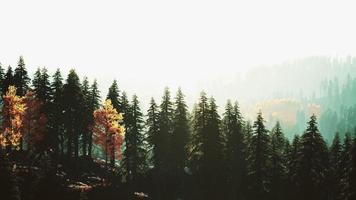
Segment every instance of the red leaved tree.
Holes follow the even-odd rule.
[[[44,144],[44,140],[47,121],[48,121],[46,116],[45,114],[41,112],[42,107],[42,103],[36,98],[35,97],[33,92],[29,91],[25,94],[24,101],[26,108],[26,110],[24,114],[23,126],[22,127],[22,132],[24,136],[27,140],[28,148],[30,150],[38,149],[42,149],[46,147],[47,144]]]
[[[124,139],[124,127],[119,124],[123,119],[122,114],[117,112],[117,111],[113,106],[110,100],[106,100],[102,108],[95,110],[93,114],[94,118],[93,131],[94,138],[94,142],[100,146],[104,152],[105,156],[105,162],[107,166],[109,157],[113,160],[116,158],[121,158],[121,147],[123,143]]]

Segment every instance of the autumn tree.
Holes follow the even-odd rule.
[[[94,133],[94,142],[100,146],[104,152],[106,165],[108,164],[108,160],[113,157],[121,158],[121,146],[124,140],[124,127],[119,124],[123,118],[121,114],[116,111],[111,102],[111,100],[106,100],[101,109],[95,110],[93,114],[94,118],[93,135]],[[113,147],[116,151],[112,151]],[[114,156],[112,152],[116,152]]]
[[[21,131],[23,125],[23,121],[24,115],[26,108],[23,97],[16,96],[16,87],[10,86],[7,92],[3,97],[4,104],[2,114],[3,112],[3,122],[2,131],[0,134],[0,143],[2,147],[7,147],[7,149],[11,149],[11,147],[20,147],[21,139],[23,135]]]
[[[27,145],[29,150],[43,150],[49,146],[49,144],[44,140],[46,136],[45,134],[47,121],[48,121],[46,115],[42,112],[41,108],[43,104],[41,101],[36,98],[35,97],[33,92],[29,91],[25,96],[23,101],[26,107],[26,110],[24,114],[23,125],[21,130],[24,136],[27,141]]]

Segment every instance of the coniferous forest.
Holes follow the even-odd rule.
[[[105,96],[99,89],[97,81],[90,82],[87,78],[80,78],[74,69],[65,74],[59,69],[53,73],[39,67],[33,76],[28,74],[24,59],[20,56],[17,67],[0,68],[1,108],[0,157],[0,194],[2,200],[49,200],[144,199],[167,200],[171,199],[284,200],[351,200],[356,199],[356,127],[342,126],[343,118],[339,118],[337,122],[327,121],[333,130],[331,142],[326,142],[324,134],[320,132],[317,115],[311,114],[304,124],[306,128],[295,134],[291,139],[286,137],[283,126],[278,120],[271,129],[267,127],[263,112],[258,112],[254,120],[247,120],[241,112],[239,103],[234,100],[226,100],[226,105],[218,105],[213,97],[203,91],[192,108],[188,108],[184,93],[181,89],[173,92],[168,88],[164,89],[161,99],[150,99],[148,110],[143,110],[138,95],[129,96],[119,88],[118,81],[114,80]],[[356,100],[349,97],[350,106]],[[221,106],[224,112],[218,112]]]

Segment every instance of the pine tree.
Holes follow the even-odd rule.
[[[39,67],[35,73],[34,78],[32,82],[33,90],[33,95],[31,92],[31,96],[34,95],[39,102],[35,104],[41,104],[41,106],[37,106],[42,110],[37,111],[39,112],[45,116],[46,122],[45,124],[46,126],[42,133],[42,131],[41,130],[41,134],[43,134],[43,143],[45,143],[46,144],[41,147],[50,147],[50,149],[53,145],[53,142],[56,141],[55,136],[52,131],[51,127],[49,123],[47,125],[47,121],[51,116],[51,107],[52,99],[51,94],[52,92],[48,73],[46,68],[42,68],[41,70]]]
[[[222,123],[223,127],[223,131],[226,138],[226,148],[225,152],[227,168],[227,185],[229,188],[228,192],[231,199],[237,199],[244,198],[246,194],[246,175],[247,171],[246,160],[246,148],[245,139],[243,131],[243,126],[240,111],[237,103],[233,106],[230,101],[228,101],[225,110],[223,121]]]
[[[1,63],[0,64],[0,88],[3,88],[3,83],[5,76],[4,70]]]
[[[200,98],[199,102],[193,112],[193,116],[192,129],[193,129],[192,138],[190,146],[191,161],[191,167],[193,171],[196,175],[198,180],[200,178],[202,172],[203,162],[204,161],[203,157],[204,153],[203,142],[205,142],[206,141],[205,136],[206,133],[208,128],[208,114],[209,108],[208,99],[205,92],[201,92]]]
[[[143,132],[143,115],[140,109],[139,104],[138,98],[135,94],[132,99],[131,105],[129,109],[130,109],[130,120],[125,123],[130,125],[127,126],[125,136],[125,149],[124,154],[123,165],[126,171],[126,178],[128,182],[129,190],[132,196],[134,191],[138,191],[140,186],[140,182],[142,181],[146,164],[145,160],[146,160],[145,140],[145,136]]]
[[[84,77],[84,78],[81,85],[81,89],[83,96],[83,111],[82,113],[83,117],[83,121],[81,125],[82,131],[82,154],[87,157],[89,138],[89,130],[90,122],[92,117],[92,113],[90,107],[89,109],[91,97],[90,90],[89,82],[87,77]]]
[[[172,134],[173,128],[172,130],[173,116],[173,104],[171,100],[170,92],[168,88],[165,88],[164,92],[160,106],[159,117],[159,128],[158,133],[155,137],[155,156],[154,154],[155,162],[155,171],[156,175],[155,176],[159,177],[157,181],[157,186],[160,187],[158,192],[159,196],[158,195],[157,199],[166,199],[168,198],[170,186],[167,186],[170,173],[171,173],[172,167],[170,160],[169,154],[171,151],[170,145],[170,141]]]
[[[342,172],[340,186],[341,184],[341,195],[340,199],[349,199],[350,191],[350,179],[352,164],[351,159],[352,161],[352,147],[353,149],[352,139],[350,133],[346,133],[345,136],[342,147],[341,156],[341,161],[340,166],[342,166]]]
[[[150,147],[151,154],[151,158],[149,160],[153,165],[155,168],[158,167],[159,163],[159,159],[156,157],[158,153],[157,144],[157,140],[158,140],[157,136],[159,135],[159,109],[153,97],[152,99],[151,97],[150,106],[147,112],[147,119],[146,123],[147,129],[147,140]]]
[[[157,167],[161,170],[163,171],[168,170],[169,160],[169,150],[170,150],[169,146],[170,138],[172,133],[173,107],[171,100],[170,92],[168,88],[167,87],[164,91],[164,96],[163,94],[161,105],[160,103],[159,122],[159,133],[157,136],[158,141],[156,146],[157,150],[158,165]]]
[[[5,73],[4,79],[2,85],[2,94],[6,94],[6,93],[8,90],[9,86],[14,85],[14,82],[13,71],[11,67],[12,66],[8,66],[8,68],[6,74]]]
[[[17,95],[22,96],[24,96],[29,88],[28,83],[29,85],[30,79],[28,76],[27,69],[26,71],[24,60],[22,56],[21,55],[18,62],[18,66],[15,68],[14,75],[14,84],[17,89]]]
[[[57,69],[55,73],[52,78],[53,78],[53,82],[51,84],[51,92],[52,102],[50,108],[50,112],[48,116],[49,120],[50,133],[52,133],[53,137],[52,142],[50,145],[52,149],[54,149],[56,155],[64,155],[65,142],[64,125],[64,120],[63,113],[64,109],[63,100],[63,79],[61,73],[59,69]]]
[[[351,167],[349,179],[349,192],[348,199],[356,199],[356,136],[356,128],[355,131],[355,135],[353,139],[351,153]]]
[[[264,121],[263,117],[261,112],[259,112],[257,118],[257,119],[254,123],[253,127],[254,131],[251,139],[249,161],[249,175],[251,183],[250,185],[251,189],[251,199],[263,199],[267,195],[270,188],[270,180],[269,176],[270,170],[269,165],[270,167],[270,161],[269,157],[270,153],[270,138],[268,134],[268,130],[265,128]]]
[[[175,100],[173,115],[173,129],[170,143],[172,148],[170,153],[171,163],[173,168],[172,171],[172,179],[175,181],[172,184],[173,192],[175,196],[182,196],[182,190],[184,190],[184,169],[187,163],[188,157],[187,145],[189,140],[190,134],[188,116],[187,106],[184,99],[184,95],[179,87]]]
[[[121,109],[119,99],[120,101],[120,92],[118,88],[118,85],[116,80],[115,79],[109,89],[109,91],[107,95],[107,98],[105,99],[109,99],[111,100],[113,105],[115,109],[120,110],[120,112],[122,112]]]
[[[341,162],[342,146],[340,140],[339,133],[337,132],[334,137],[332,144],[330,148],[330,154],[329,152],[330,158],[330,174],[329,183],[330,191],[329,189],[330,198],[333,199],[338,199],[342,196],[340,196],[341,192],[341,183],[340,185],[342,178],[342,170]]]
[[[276,200],[281,199],[279,200],[285,199],[284,192],[285,180],[286,172],[286,168],[284,160],[285,154],[284,149],[285,151],[286,140],[284,137],[281,127],[279,122],[277,122],[271,133],[271,158],[270,156],[271,164],[271,170],[270,174],[271,180],[271,198]]]
[[[298,176],[297,171],[299,171],[298,165],[299,161],[298,158],[298,154],[300,147],[300,138],[298,135],[294,135],[294,137],[288,149],[286,149],[285,156],[285,161],[287,169],[286,173],[287,175],[287,180],[285,192],[286,196],[286,199],[297,200],[301,199],[301,195],[300,193],[296,193],[296,189],[298,188]]]
[[[90,88],[90,92],[89,109],[89,113],[93,113],[94,111],[100,107],[100,92],[98,88],[98,85],[96,80],[94,80],[94,81]],[[88,156],[91,157],[92,153],[93,134],[92,130],[90,129],[89,128],[88,143]],[[89,121],[89,125],[90,123],[92,125],[94,121],[93,116],[94,115],[90,115]]]
[[[320,200],[325,199],[325,194],[324,190],[326,185],[326,179],[328,163],[328,157],[327,146],[320,133],[317,126],[316,116],[314,114],[308,123],[308,126],[304,134],[302,135],[300,145],[300,149],[298,153],[298,161],[299,168],[297,172],[300,194],[302,194],[302,198],[306,200]]]
[[[123,119],[121,123],[127,130],[131,130],[132,114],[130,108],[131,107],[130,103],[126,94],[126,92],[122,92],[122,95],[119,100],[119,109],[123,116]],[[115,163],[115,157],[111,157],[111,165],[114,165]],[[115,154],[115,152],[112,152],[112,154]],[[115,151],[114,147],[112,150]]]
[[[203,91],[201,94],[200,100],[193,114],[193,131],[191,149],[191,164],[194,175],[197,195],[195,198],[209,198],[216,199],[221,194],[223,185],[222,184],[223,147],[223,138],[220,129],[220,118],[217,112],[217,107],[213,98],[208,99]]]
[[[83,104],[84,100],[78,75],[76,73],[74,70],[71,70],[66,81],[66,83],[63,87],[63,97],[64,119],[65,131],[67,135],[68,140],[67,145],[67,154],[70,159],[73,155],[74,152],[74,158],[78,158],[79,154],[79,137],[81,133],[82,129],[77,123],[82,123],[83,119],[82,110],[83,112]]]
[[[39,99],[43,104],[45,113],[48,114],[49,105],[52,99],[51,96],[51,89],[48,72],[46,68],[42,68],[41,70],[39,67],[35,73],[34,78],[32,82],[33,90],[37,99]]]
[[[208,122],[207,131],[205,134],[205,142],[203,142],[203,154],[205,162],[203,164],[203,172],[206,179],[206,186],[207,191],[205,194],[207,198],[212,196],[215,200],[223,195],[223,178],[224,180],[223,173],[223,166],[222,166],[224,154],[223,153],[224,146],[223,145],[223,137],[220,128],[221,119],[217,111],[217,106],[213,97],[209,98]]]

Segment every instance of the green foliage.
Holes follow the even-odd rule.
[[[24,96],[29,88],[29,85],[30,79],[28,76],[27,69],[26,71],[24,60],[22,56],[21,55],[18,62],[18,66],[15,68],[14,75],[13,79],[15,87],[17,88],[17,95],[22,96]]]
[[[254,131],[251,139],[249,156],[248,161],[249,159],[249,169],[250,191],[252,199],[260,199],[264,197],[268,192],[270,188],[270,179],[269,175],[270,171],[270,138],[268,134],[268,130],[265,128],[264,121],[263,117],[261,112],[259,112],[256,120],[253,126]]]
[[[298,163],[297,176],[298,178],[297,183],[299,184],[300,194],[303,194],[302,198],[307,200],[309,199],[314,200],[319,199],[321,200],[326,198],[325,194],[323,191],[326,185],[326,181],[328,165],[328,152],[326,144],[321,135],[318,129],[317,124],[316,117],[317,116],[313,115],[308,123],[308,126],[304,134],[302,135],[300,143],[300,148],[298,154]]]

